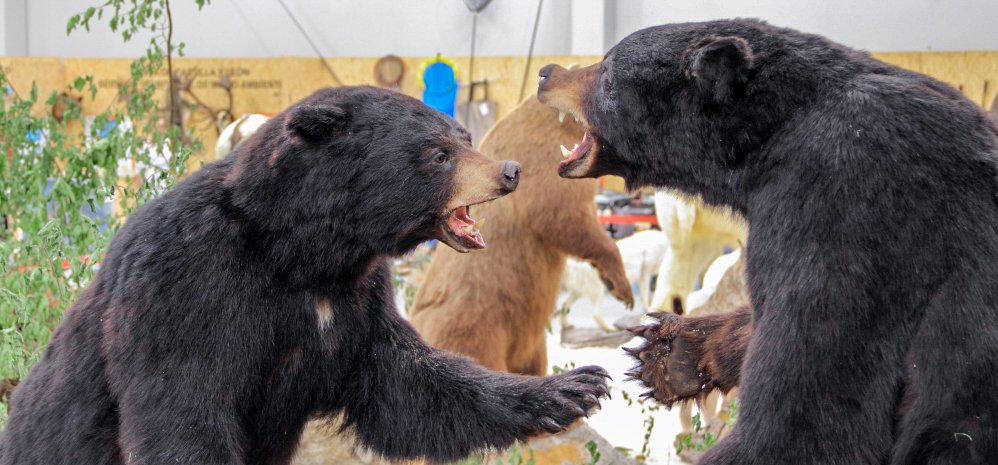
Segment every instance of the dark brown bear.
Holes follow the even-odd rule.
[[[998,226],[998,132],[981,108],[944,83],[882,62],[821,37],[748,20],[666,25],[642,30],[622,40],[597,65],[572,72],[552,65],[542,69],[539,98],[584,120],[587,131],[579,147],[558,169],[565,177],[623,176],[631,187],[650,185],[672,188],[739,211],[748,220],[747,271],[752,306],[750,339],[740,377],[740,416],[733,431],[706,454],[700,464],[803,465],[937,465],[998,463]],[[667,368],[674,347],[661,343],[644,356],[644,370]],[[655,397],[671,401],[670,393],[654,391]]]
[[[136,211],[112,241],[100,270],[63,320],[39,362],[13,394],[8,426],[0,435],[0,465],[217,464],[281,464],[290,461],[306,419],[341,414],[363,444],[388,458],[426,458],[435,463],[457,459],[480,447],[502,448],[531,435],[561,430],[597,406],[598,397],[607,393],[602,368],[588,367],[546,379],[489,372],[467,359],[428,347],[395,310],[388,260],[433,237],[461,251],[485,247],[467,207],[510,193],[518,184],[518,164],[494,161],[472,150],[469,134],[450,119],[414,99],[388,90],[360,87],[321,90],[277,116],[224,160],[204,167],[169,192]]]

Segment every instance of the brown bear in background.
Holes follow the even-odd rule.
[[[439,248],[429,267],[409,315],[413,324],[426,341],[435,347],[467,355],[489,369],[543,376],[547,371],[545,331],[554,310],[562,272],[569,254],[591,262],[614,297],[630,306],[634,304],[630,284],[626,277],[618,247],[598,222],[594,202],[597,186],[595,180],[569,180],[558,177],[559,144],[570,145],[582,137],[582,129],[571,117],[559,123],[558,112],[531,97],[499,122],[484,138],[480,151],[493,158],[511,158],[520,161],[523,171],[517,193],[503,201],[475,206],[475,217],[489,219],[481,230],[489,239],[489,247],[470,256],[462,256],[448,248]]]

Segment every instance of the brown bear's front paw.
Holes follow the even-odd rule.
[[[557,433],[565,429],[581,417],[588,416],[591,411],[600,406],[599,399],[603,397],[609,397],[609,389],[606,381],[611,377],[603,368],[596,366],[584,366],[565,373],[544,378],[536,398],[531,400],[530,407],[537,423],[539,432]]]
[[[673,314],[665,313],[649,313],[657,322],[628,329],[634,334],[646,340],[641,346],[623,349],[639,362],[627,375],[642,382],[651,389],[641,396],[651,397],[668,406],[676,402],[694,399],[705,394],[708,382],[698,366],[698,360],[691,350],[691,344],[687,337],[683,334],[686,330],[683,319]]]
[[[632,309],[635,305],[631,284],[624,274],[617,272],[606,274],[601,274],[601,280],[613,297],[624,304],[627,309]]]

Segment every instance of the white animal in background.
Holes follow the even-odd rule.
[[[723,255],[713,261],[704,275],[701,288],[689,294],[687,300],[686,315],[690,317],[701,316],[730,312],[748,303],[748,293],[746,287],[745,264],[742,258],[742,248]],[[679,415],[682,431],[677,437],[677,441],[683,442],[685,437],[710,433],[716,438],[729,429],[727,423],[732,413],[730,400],[737,398],[737,388],[722,395],[719,391],[712,392],[705,398],[697,402],[702,428],[699,432],[695,430],[693,418],[693,404],[689,402],[683,403],[679,406]],[[680,458],[689,459],[691,455],[697,455],[691,451],[685,450],[680,453]]]
[[[244,114],[230,124],[220,133],[219,138],[216,144],[216,159],[223,158],[234,150],[240,143],[248,138],[258,130],[270,118],[261,114]]]
[[[701,287],[695,291],[688,294],[686,301],[687,306],[685,309],[688,316],[696,316],[698,308],[704,305],[717,290],[718,284],[731,267],[736,263],[741,256],[741,248],[722,255],[715,259],[704,274]]]
[[[637,300],[644,309],[649,308],[651,293],[651,281],[661,264],[668,248],[668,240],[664,232],[653,230],[649,230],[636,233],[617,242],[628,281],[638,286],[640,296]],[[614,331],[602,318],[600,304],[607,290],[598,273],[589,263],[570,257],[567,261],[561,284],[567,291],[568,295],[561,307],[565,310],[582,297],[590,301],[595,311],[594,319],[601,328],[607,331]],[[567,327],[567,311],[561,311],[561,327]]]
[[[704,205],[701,201],[680,196],[660,190],[655,195],[655,205],[659,226],[668,238],[669,247],[659,270],[656,289],[649,308],[659,311],[667,311],[682,314],[687,306],[687,297],[694,289],[696,283],[714,260],[724,252],[725,247],[738,248],[746,242],[747,230],[745,221],[730,211]]]

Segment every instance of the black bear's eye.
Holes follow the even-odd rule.
[[[439,152],[435,154],[434,154],[432,159],[434,163],[441,164],[446,162],[450,159],[449,155],[443,152]]]

